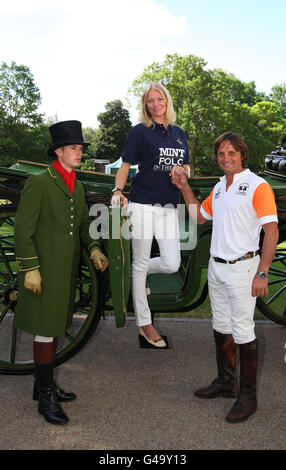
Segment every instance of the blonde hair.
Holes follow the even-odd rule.
[[[166,121],[166,126],[174,124],[176,117],[175,111],[174,111],[172,99],[169,92],[163,85],[159,83],[154,82],[149,84],[145,90],[141,99],[141,104],[140,121],[147,127],[154,125],[153,119],[149,112],[147,108],[147,96],[149,91],[153,90],[159,92],[164,99],[166,103],[166,113],[165,117]]]

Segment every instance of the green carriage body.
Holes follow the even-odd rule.
[[[128,312],[133,313],[130,277],[130,262],[132,256],[129,237],[124,236],[123,229],[128,220],[124,212],[119,208],[110,208],[111,191],[115,184],[115,176],[91,171],[76,170],[77,178],[83,183],[86,193],[86,199],[92,215],[102,208],[107,208],[104,212],[108,229],[103,239],[103,245],[109,259],[109,268],[107,272],[101,273],[95,270],[84,248],[75,313],[80,310],[84,312],[85,320],[74,333],[67,332],[66,341],[57,353],[57,363],[64,362],[76,353],[92,335],[101,317],[108,308],[114,312],[116,327],[124,326]],[[180,219],[181,241],[181,267],[177,273],[167,275],[155,274],[150,277],[151,294],[148,299],[152,313],[160,312],[181,313],[197,308],[207,297],[207,287],[206,276],[202,278],[202,274],[208,265],[212,226],[211,223],[197,227],[188,214],[182,200],[183,214]],[[0,199],[4,204],[0,207],[0,229],[12,223],[21,192],[27,179],[31,175],[45,170],[47,165],[20,160],[9,168],[0,167]],[[13,263],[14,259],[12,230],[7,234],[3,228],[0,232],[0,273],[1,295],[0,326],[9,311],[16,311],[17,279]],[[279,263],[279,274],[274,283],[280,282],[279,289],[274,291],[276,297],[278,292],[286,292],[285,260],[286,256],[285,242],[286,238],[286,177],[274,171],[265,171],[263,176],[273,189],[278,204],[280,243],[276,261]],[[17,330],[11,325],[11,343],[8,348],[10,356],[2,359],[0,347],[0,373],[30,373],[33,369],[33,360],[17,360]],[[209,194],[219,177],[199,177],[191,180],[191,185],[198,199],[203,200]],[[260,310],[273,320],[286,325],[285,297],[282,299],[278,312],[263,300],[259,300],[257,304]],[[119,220],[119,232],[114,237],[113,228],[114,219]],[[158,249],[155,240],[152,247],[152,256],[156,256]],[[124,189],[127,198],[130,187],[129,182]],[[75,314],[75,323],[81,322]],[[195,243],[188,243],[191,238],[195,239]]]

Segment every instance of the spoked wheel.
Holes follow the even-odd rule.
[[[285,242],[286,236],[282,237],[279,237],[285,240],[279,243],[272,263],[269,272],[269,293],[268,297],[258,298],[257,301],[257,307],[263,314],[273,321],[282,325],[286,326],[286,240]]]
[[[34,371],[33,352],[33,336],[15,328],[14,320],[16,312],[18,291],[17,272],[14,243],[14,221],[17,208],[11,204],[6,205],[0,205],[0,373],[13,374],[28,374]],[[104,275],[95,270],[87,252],[83,248],[81,263],[78,275],[72,327],[67,332],[65,337],[59,338],[59,344],[56,355],[56,365],[63,363],[72,357],[84,346],[95,330],[104,311],[106,295]]]

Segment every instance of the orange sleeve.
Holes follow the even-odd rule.
[[[202,202],[202,206],[205,211],[209,214],[209,216],[213,217],[212,202],[214,187],[213,189],[208,197]]]
[[[252,199],[253,206],[257,214],[258,218],[259,218],[271,215],[277,215],[277,210],[274,193],[270,185],[266,182],[260,184],[256,189],[253,195],[253,201]]]

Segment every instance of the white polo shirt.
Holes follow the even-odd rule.
[[[248,168],[240,173],[234,175],[233,183],[226,192],[226,176],[222,177],[219,182],[215,185],[210,195],[203,202],[201,208],[201,214],[205,219],[213,221],[213,227],[210,252],[212,256],[222,258],[226,260],[232,260],[244,255],[250,251],[255,251],[259,249],[259,238],[262,225],[271,222],[278,222],[275,198],[273,191],[269,184],[262,178],[253,173]]]

